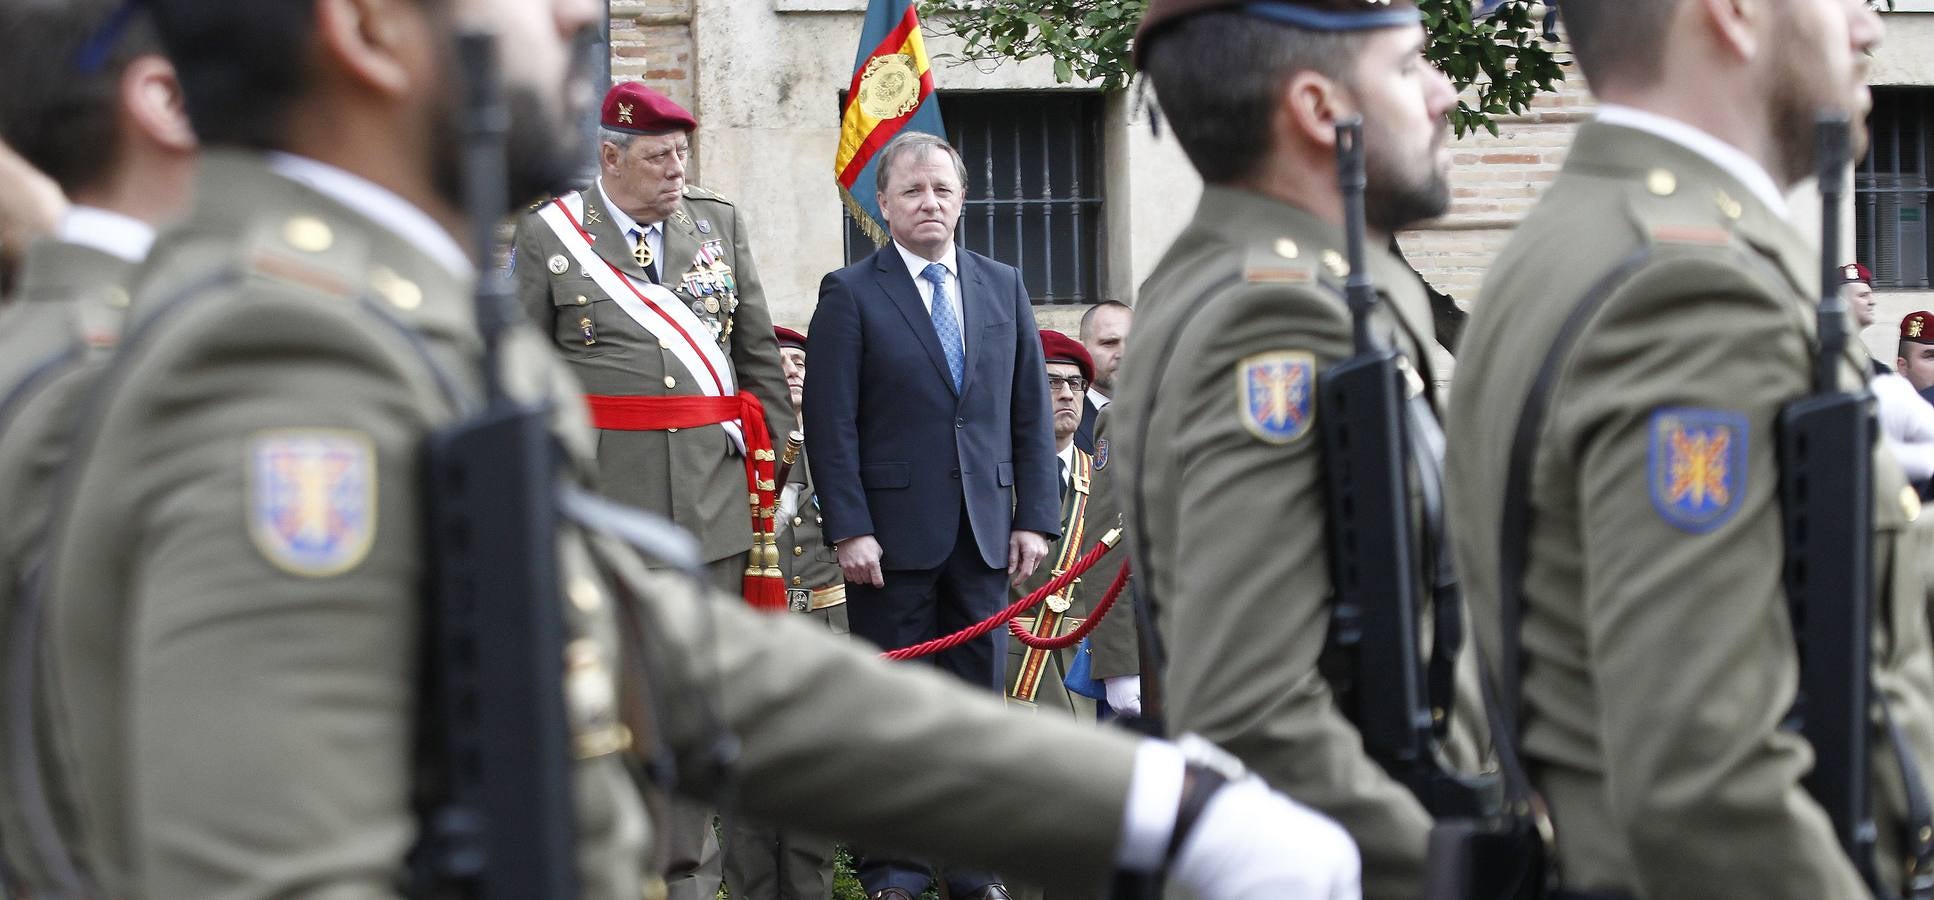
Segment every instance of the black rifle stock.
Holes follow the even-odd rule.
[[[1822,274],[1813,393],[1783,408],[1779,427],[1782,513],[1785,536],[1784,579],[1798,647],[1800,678],[1793,714],[1814,751],[1815,764],[1803,783],[1825,810],[1842,847],[1872,887],[1878,885],[1875,870],[1876,827],[1871,808],[1871,722],[1870,647],[1874,596],[1871,582],[1872,454],[1875,427],[1869,392],[1841,388],[1839,374],[1848,337],[1846,305],[1840,296],[1837,258],[1849,147],[1847,118],[1827,116],[1818,125],[1820,187],[1822,196]]]
[[[478,277],[476,307],[484,341],[483,365],[487,404],[481,412],[431,434],[425,449],[426,532],[432,551],[424,625],[425,661],[418,806],[423,837],[414,857],[415,896],[478,898],[482,900],[567,900],[578,896],[572,747],[563,687],[566,628],[559,599],[556,538],[559,456],[544,409],[511,399],[498,371],[500,339],[516,313],[506,280],[486,271]],[[468,33],[460,38],[470,123],[465,156],[466,203],[483,260],[494,242],[494,225],[509,207],[505,159],[509,114],[497,81],[493,38]]]
[[[1353,327],[1353,356],[1321,373],[1319,391],[1334,597],[1328,673],[1370,754],[1437,816],[1479,814],[1478,790],[1440,762],[1420,651],[1418,579],[1421,571],[1407,473],[1406,378],[1401,357],[1372,331],[1371,314],[1378,300],[1365,263],[1364,193],[1366,184],[1360,118],[1337,124],[1339,177],[1344,201],[1348,274],[1345,290]]]

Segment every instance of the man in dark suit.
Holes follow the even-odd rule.
[[[1133,308],[1117,301],[1106,300],[1089,307],[1081,318],[1078,333],[1080,341],[1092,360],[1094,375],[1084,399],[1081,421],[1074,437],[1074,445],[1091,456],[1095,451],[1094,425],[1100,413],[1112,400],[1116,375],[1133,320]]]
[[[847,585],[850,633],[887,649],[907,646],[967,627],[1005,606],[1007,581],[1029,577],[1060,533],[1056,464],[1043,359],[1029,298],[1016,269],[954,245],[966,171],[957,152],[938,137],[908,131],[879,151],[878,199],[893,241],[871,256],[825,277],[812,323],[814,368],[803,397],[806,431],[812,436],[811,475],[820,496],[826,540],[833,545]],[[1001,691],[1006,635],[1001,630],[935,656],[938,667],[992,691]],[[911,899],[926,889],[930,875],[920,864],[863,858],[858,873],[870,896]],[[946,875],[952,896],[965,900],[992,900],[1010,895],[989,876],[957,871]]]

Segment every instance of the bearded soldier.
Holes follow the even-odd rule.
[[[479,327],[473,257],[456,237],[497,212],[462,208],[455,139],[468,110],[455,66],[458,23],[495,35],[505,64],[512,197],[551,191],[575,169],[573,48],[601,11],[588,0],[259,0],[246,4],[145,0],[179,72],[190,118],[206,147],[195,208],[149,258],[121,345],[88,385],[49,550],[43,659],[35,661],[40,731],[24,743],[50,746],[31,841],[63,867],[32,895],[175,898],[398,897],[414,878],[420,836],[464,822],[420,821],[417,735],[433,699],[422,678],[424,588],[443,528],[426,524],[426,452],[486,403],[484,383],[549,416],[558,487],[581,500],[555,526],[555,579],[529,601],[558,606],[561,733],[490,733],[488,742],[561,749],[567,818],[541,837],[569,841],[582,898],[661,896],[645,796],[666,789],[707,802],[731,794],[741,811],[785,826],[1002,867],[1067,890],[1098,890],[1115,869],[1170,872],[1177,886],[1207,897],[1354,897],[1355,853],[1335,826],[1193,750],[1047,721],[1027,722],[927,671],[890,666],[794,617],[757,614],[710,588],[649,568],[582,504],[596,464],[581,388],[528,327]],[[1121,826],[1072,836],[1040,823],[987,829],[988,813],[1017,821],[1049,794],[1069,813]]]
[[[1138,579],[1151,596],[1168,659],[1163,686],[1169,728],[1212,735],[1278,787],[1334,815],[1363,848],[1365,896],[1409,899],[1420,895],[1432,809],[1371,755],[1344,691],[1327,671],[1334,591],[1327,491],[1318,388],[1326,370],[1352,354],[1352,317],[1344,302],[1344,206],[1336,158],[1338,122],[1360,115],[1367,172],[1368,275],[1383,295],[1369,326],[1402,357],[1412,400],[1436,402],[1427,347],[1435,341],[1430,308],[1419,281],[1386,248],[1392,232],[1441,213],[1448,205],[1447,113],[1456,100],[1448,80],[1422,57],[1426,36],[1418,9],[1406,0],[1154,0],[1139,28],[1135,53],[1179,142],[1207,184],[1196,214],[1143,285],[1109,422],[1109,470],[1116,471]],[[1431,735],[1466,772],[1478,768],[1475,740],[1465,730],[1480,726],[1469,655],[1458,654],[1455,599],[1441,598],[1415,625],[1419,646],[1397,648],[1408,658],[1432,658]],[[1426,407],[1411,438],[1427,447],[1436,419]],[[1400,573],[1426,598],[1433,580],[1421,569]],[[1394,527],[1423,531],[1421,515]]]

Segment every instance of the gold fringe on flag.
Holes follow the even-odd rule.
[[[889,235],[873,217],[864,209],[847,189],[843,185],[840,189],[841,199],[850,214],[866,236],[872,240],[877,248],[885,246],[889,239]]]

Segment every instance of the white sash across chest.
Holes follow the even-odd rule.
[[[582,194],[570,193],[545,205],[538,216],[553,232],[585,273],[610,296],[613,302],[669,352],[687,369],[701,393],[710,396],[736,395],[738,390],[731,363],[717,343],[709,338],[712,330],[666,288],[628,275],[599,256],[579,224],[583,206]],[[737,420],[720,423],[743,456],[745,446],[741,422]]]

